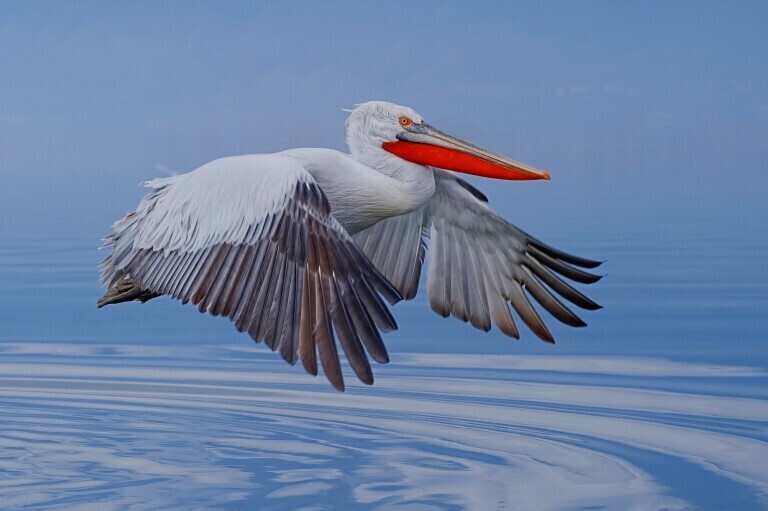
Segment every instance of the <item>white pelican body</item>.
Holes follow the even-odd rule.
[[[427,288],[432,309],[444,316],[453,315],[487,332],[494,322],[507,336],[520,336],[508,304],[539,337],[550,342],[553,338],[529,301],[526,291],[558,320],[574,326],[586,326],[552,291],[586,310],[600,308],[554,273],[588,284],[600,278],[576,267],[596,267],[599,263],[560,252],[525,234],[490,210],[481,192],[451,173],[431,166],[502,179],[550,179],[548,175],[435,130],[411,109],[385,102],[369,102],[356,107],[346,125],[351,155],[328,149],[294,149],[278,153],[237,156],[215,160],[189,173],[145,183],[151,189],[136,209],[117,222],[104,244],[113,250],[101,266],[101,279],[110,286],[98,306],[132,300],[145,301],[163,294],[197,305],[201,311],[226,316],[258,342],[264,341],[293,365],[299,358],[309,373],[318,373],[318,356],[328,380],[339,390],[344,388],[335,336],[359,379],[368,385],[374,381],[366,353],[382,364],[390,360],[379,333],[398,328],[382,297],[392,304],[416,295],[428,237],[431,241]]]

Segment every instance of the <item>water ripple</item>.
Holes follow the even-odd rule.
[[[768,490],[768,404],[765,400],[714,395],[705,391],[682,393],[636,384],[672,372],[696,385],[697,378],[763,381],[761,370],[745,367],[613,358],[585,366],[585,361],[537,356],[515,357],[512,369],[498,357],[411,354],[379,374],[375,388],[352,386],[345,395],[267,356],[242,357],[240,351],[209,347],[149,346],[5,343],[0,368],[0,458],[0,498],[6,507],[118,510],[131,509],[340,509],[426,509],[765,509]],[[590,385],[559,383],[562,376],[585,371],[595,374]],[[632,365],[635,385],[614,385],[615,374],[625,374]],[[698,483],[729,489],[722,492],[695,489]],[[549,373],[549,381],[531,381],[525,376]],[[421,368],[428,360],[434,373],[424,377]],[[465,371],[477,365],[486,371]]]

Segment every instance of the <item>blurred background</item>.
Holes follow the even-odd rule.
[[[648,2],[632,4],[605,1],[516,3],[498,2],[332,2],[68,2],[2,2],[0,43],[0,164],[5,192],[0,208],[0,235],[102,235],[112,219],[132,207],[142,192],[135,184],[170,170],[184,173],[218,156],[308,146],[344,148],[344,107],[375,98],[412,106],[434,125],[552,172],[553,182],[516,184],[480,183],[500,210],[531,229],[566,224],[576,229],[594,219],[610,222],[613,229],[629,229],[639,221],[663,235],[669,225],[692,218],[704,223],[723,215],[740,224],[753,222],[762,211],[768,176],[768,77],[764,28],[768,7],[764,2]]]

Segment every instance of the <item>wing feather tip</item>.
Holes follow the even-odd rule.
[[[380,329],[383,333],[387,333],[395,331],[397,331],[399,327],[395,319],[393,317],[391,323],[392,324],[384,325]]]
[[[587,284],[591,284],[596,283],[603,279],[607,274],[602,274],[604,275],[594,275],[594,279],[588,282],[584,282]]]
[[[338,392],[344,393],[346,389],[345,384],[343,378],[339,375],[338,379],[332,377],[326,374],[326,378],[335,390],[340,391]]]
[[[373,385],[374,381],[374,378],[372,373],[367,373],[369,374],[365,374],[365,378],[361,378],[360,375],[356,375],[358,376],[358,380],[362,383],[369,386]]]
[[[603,264],[606,260],[599,261],[581,257],[559,250],[536,239],[531,239],[529,236],[529,241],[528,243],[551,256],[584,268],[595,268]]]
[[[450,317],[450,311],[444,304],[430,301],[430,307],[435,313],[444,318]]]
[[[584,310],[593,311],[599,310],[604,308],[604,306],[584,296],[584,300],[579,301],[576,305]]]
[[[490,322],[485,320],[485,318],[470,318],[470,322],[473,327],[479,330],[483,331],[487,333],[491,330],[491,326]]]
[[[588,284],[592,284],[598,282],[608,275],[606,274],[608,273],[600,275],[598,274],[593,274],[586,272],[584,272],[584,276],[589,275],[591,279],[580,281],[583,283]]]
[[[534,332],[540,340],[541,340],[549,344],[553,344],[553,346],[556,342],[554,338],[551,333],[547,331],[548,332]]]
[[[302,365],[307,373],[315,377],[319,376],[318,375],[318,371],[317,366],[312,364],[307,361],[302,359]]]

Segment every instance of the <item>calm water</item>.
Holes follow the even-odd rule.
[[[608,228],[577,234],[551,233],[546,239],[575,252],[608,259],[605,279],[589,291],[607,308],[584,316],[591,327],[576,331],[556,327],[557,346],[547,346],[528,334],[518,343],[495,333],[485,335],[427,312],[423,297],[395,308],[402,329],[387,338],[393,363],[375,367],[376,385],[364,388],[348,376],[349,390],[343,395],[235,332],[226,320],[206,317],[167,299],[97,310],[96,266],[103,255],[93,250],[96,239],[4,241],[0,249],[0,497],[3,509],[153,510],[350,509],[413,510],[493,509],[747,510],[768,509],[768,264],[768,242],[758,227],[692,229],[681,223],[614,234]]]

